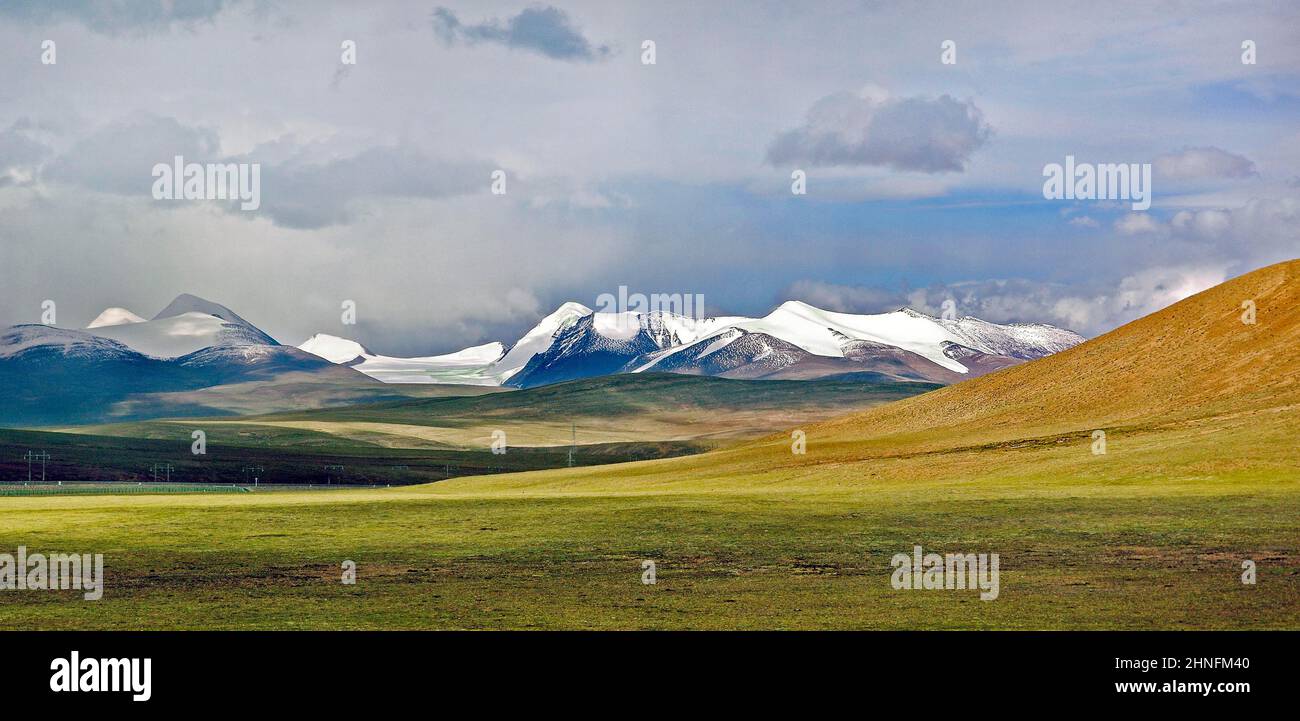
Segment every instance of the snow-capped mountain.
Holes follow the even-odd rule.
[[[891,313],[860,315],[826,311],[801,302],[788,301],[763,318],[726,317],[697,320],[660,312],[633,314],[596,313],[558,334],[553,344],[505,383],[510,386],[525,387],[611,372],[674,372],[739,378],[803,379],[858,372],[871,372],[902,380],[918,380],[949,383],[1070,348],[1084,339],[1076,334],[1047,325],[996,324],[973,318],[942,320],[905,308]]]
[[[390,383],[438,383],[493,386],[499,386],[516,374],[536,355],[549,349],[558,334],[593,312],[579,303],[568,302],[543,319],[509,348],[497,341],[438,356],[403,358],[375,354],[357,342],[326,334],[317,334],[298,346],[302,350],[350,367],[379,380]]]
[[[103,327],[145,322],[145,319],[124,308],[116,307],[111,307],[106,309],[98,316],[86,327],[88,330]]]
[[[573,302],[566,302],[555,311],[542,319],[538,324],[515,343],[496,364],[495,374],[503,381],[518,373],[536,354],[545,352],[551,345],[558,334],[570,327],[580,319],[591,315],[593,311],[586,306]]]
[[[365,376],[298,349],[281,345],[225,307],[191,296],[181,296],[150,322],[122,309],[105,310],[85,331],[37,325],[20,325],[0,330],[0,424],[46,425],[88,422],[133,417],[148,417],[153,404],[145,403],[143,409],[127,408],[133,398],[147,398],[152,394],[194,390],[232,383],[271,380],[290,374],[309,374],[312,378],[353,382]]]
[[[762,318],[728,317],[697,319],[660,311],[641,313],[596,312],[578,303],[565,303],[501,355],[501,344],[489,344],[446,356],[404,359],[375,355],[356,342],[321,334],[299,347],[387,382],[437,382],[528,387],[611,373],[672,372],[743,378],[802,379],[849,373],[870,372],[897,379],[950,383],[1064,350],[1085,340],[1073,332],[1042,324],[995,324],[975,318],[940,319],[906,308],[888,313],[865,315],[832,312],[790,300]],[[466,363],[451,363],[451,359],[464,355]]]
[[[98,336],[116,340],[137,351],[156,358],[175,358],[214,346],[279,345],[275,340],[224,306],[187,294],[181,294],[150,321],[137,320],[89,326],[86,331]],[[95,321],[120,319],[126,317],[117,312],[125,309],[110,308],[102,313]],[[124,311],[132,317],[139,318],[128,311]]]
[[[522,369],[506,378],[505,385],[528,387],[620,372],[632,360],[667,347],[679,345],[681,341],[667,324],[661,322],[662,314],[633,314],[591,313],[580,318],[557,332],[551,344],[544,350],[533,355]]]
[[[884,314],[859,315],[826,311],[798,301],[788,301],[761,319],[731,319],[726,330],[706,333],[694,342],[646,357],[645,362],[626,369],[632,372],[668,371],[750,378],[807,378],[839,373],[872,371],[907,380],[922,380],[949,383],[1063,350],[1084,341],[1078,334],[1043,324],[996,324],[970,317],[952,320],[935,318],[907,308]]]
[[[506,354],[503,344],[495,342],[469,348],[454,353],[436,356],[405,358],[376,355],[357,342],[326,334],[316,334],[298,347],[302,351],[313,354],[334,363],[351,367],[373,378],[388,383],[437,383],[496,386],[501,384],[501,379],[494,374],[494,364]]]

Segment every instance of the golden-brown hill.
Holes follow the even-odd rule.
[[[986,440],[1043,435],[1081,429],[1179,421],[1229,413],[1249,413],[1263,410],[1292,411],[1300,400],[1300,260],[1292,260],[1256,270],[1209,289],[1064,352],[863,413],[847,416],[807,429],[810,435],[825,435],[841,441],[893,438],[904,443],[910,434],[942,430],[956,438]],[[1255,323],[1242,322],[1247,301],[1255,305]]]

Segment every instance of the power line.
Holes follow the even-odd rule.
[[[344,465],[334,464],[324,466],[327,477],[327,485],[332,484],[332,471],[337,471],[341,477],[345,469]]]
[[[43,451],[38,453],[29,449],[23,459],[27,460],[27,482],[31,483],[31,461],[40,461],[40,482],[45,483],[45,461],[49,461],[49,453]]]
[[[168,462],[163,464],[155,463],[151,468],[154,483],[158,483],[158,474],[161,472],[165,473],[165,481],[169,483],[170,481],[170,473],[175,470],[173,465]]]
[[[264,468],[259,465],[249,465],[242,468],[244,476],[245,485],[247,485],[248,475],[253,474],[254,488],[258,485],[260,474],[264,473]]]
[[[50,455],[43,450],[38,453],[29,449],[24,457],[28,463],[28,483],[32,483],[32,462],[35,460],[41,460],[41,482],[44,483],[46,479],[46,461],[50,459]]]

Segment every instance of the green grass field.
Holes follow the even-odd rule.
[[[1107,456],[1092,456],[1087,435],[1027,443],[840,462],[811,435],[807,456],[793,456],[785,440],[695,457],[617,466],[462,479],[403,489],[210,496],[0,498],[0,548],[105,554],[106,592],[99,602],[83,602],[75,592],[0,591],[0,628],[51,628],[1289,628],[1300,626],[1300,480],[1282,469],[1296,462],[1286,438],[1193,423],[1115,433]],[[937,552],[997,552],[1001,559],[1000,597],[983,603],[974,591],[912,591],[891,589],[889,558],[918,544]],[[1241,561],[1258,562],[1258,584],[1241,584]],[[657,584],[641,584],[643,559],[657,562]],[[357,584],[340,583],[342,561],[357,562]]]
[[[0,484],[0,497],[70,496],[75,495],[150,495],[249,493],[250,489],[237,485],[150,483],[88,483],[66,484],[36,483],[32,484]]]

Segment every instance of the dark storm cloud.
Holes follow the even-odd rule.
[[[837,93],[817,101],[809,110],[804,126],[780,134],[768,147],[767,158],[772,165],[804,164],[816,167],[843,166],[885,166],[898,170],[932,173],[963,171],[971,153],[983,145],[991,133],[979,108],[971,101],[959,101],[946,94],[934,99],[922,97],[877,99],[849,93]]]
[[[476,24],[465,24],[450,10],[444,7],[436,8],[433,13],[433,26],[438,35],[449,44],[458,39],[471,44],[483,42],[500,44],[510,48],[534,51],[554,59],[589,62],[606,58],[613,52],[607,45],[595,46],[574,26],[565,12],[552,6],[542,7],[526,8],[518,14],[503,21],[495,18]]]
[[[204,162],[217,160],[220,145],[216,133],[212,130],[187,126],[173,118],[141,114],[130,119],[103,127],[76,143],[67,151],[48,163],[41,174],[44,180],[75,185],[102,192],[149,197],[153,180],[152,169],[157,162],[170,164],[176,155],[182,155],[187,161]]]
[[[212,19],[226,6],[234,4],[225,0],[120,0],[116,2],[105,2],[101,0],[6,0],[0,3],[0,16],[37,25],[51,24],[69,20],[78,21],[94,32],[113,34],[124,31],[165,29],[174,23],[189,24]]]
[[[40,176],[45,181],[72,185],[104,193],[151,198],[155,164],[172,165],[175,156],[183,156],[185,163],[246,163],[260,165],[261,214],[280,226],[301,229],[315,229],[351,222],[359,210],[354,201],[369,198],[440,198],[489,191],[495,166],[484,160],[451,160],[431,157],[419,148],[408,144],[372,147],[344,155],[317,145],[298,145],[289,139],[259,146],[245,156],[222,156],[216,131],[187,126],[172,118],[144,115],[99,129],[47,163]],[[5,134],[0,134],[0,162],[5,149]]]
[[[449,160],[431,158],[418,148],[406,145],[370,148],[350,157],[317,162],[304,154],[286,162],[262,165],[262,211],[278,225],[302,229],[321,228],[350,222],[358,211],[353,201],[365,198],[439,198],[489,192],[494,165],[482,160]],[[258,162],[258,150],[235,161]]]

